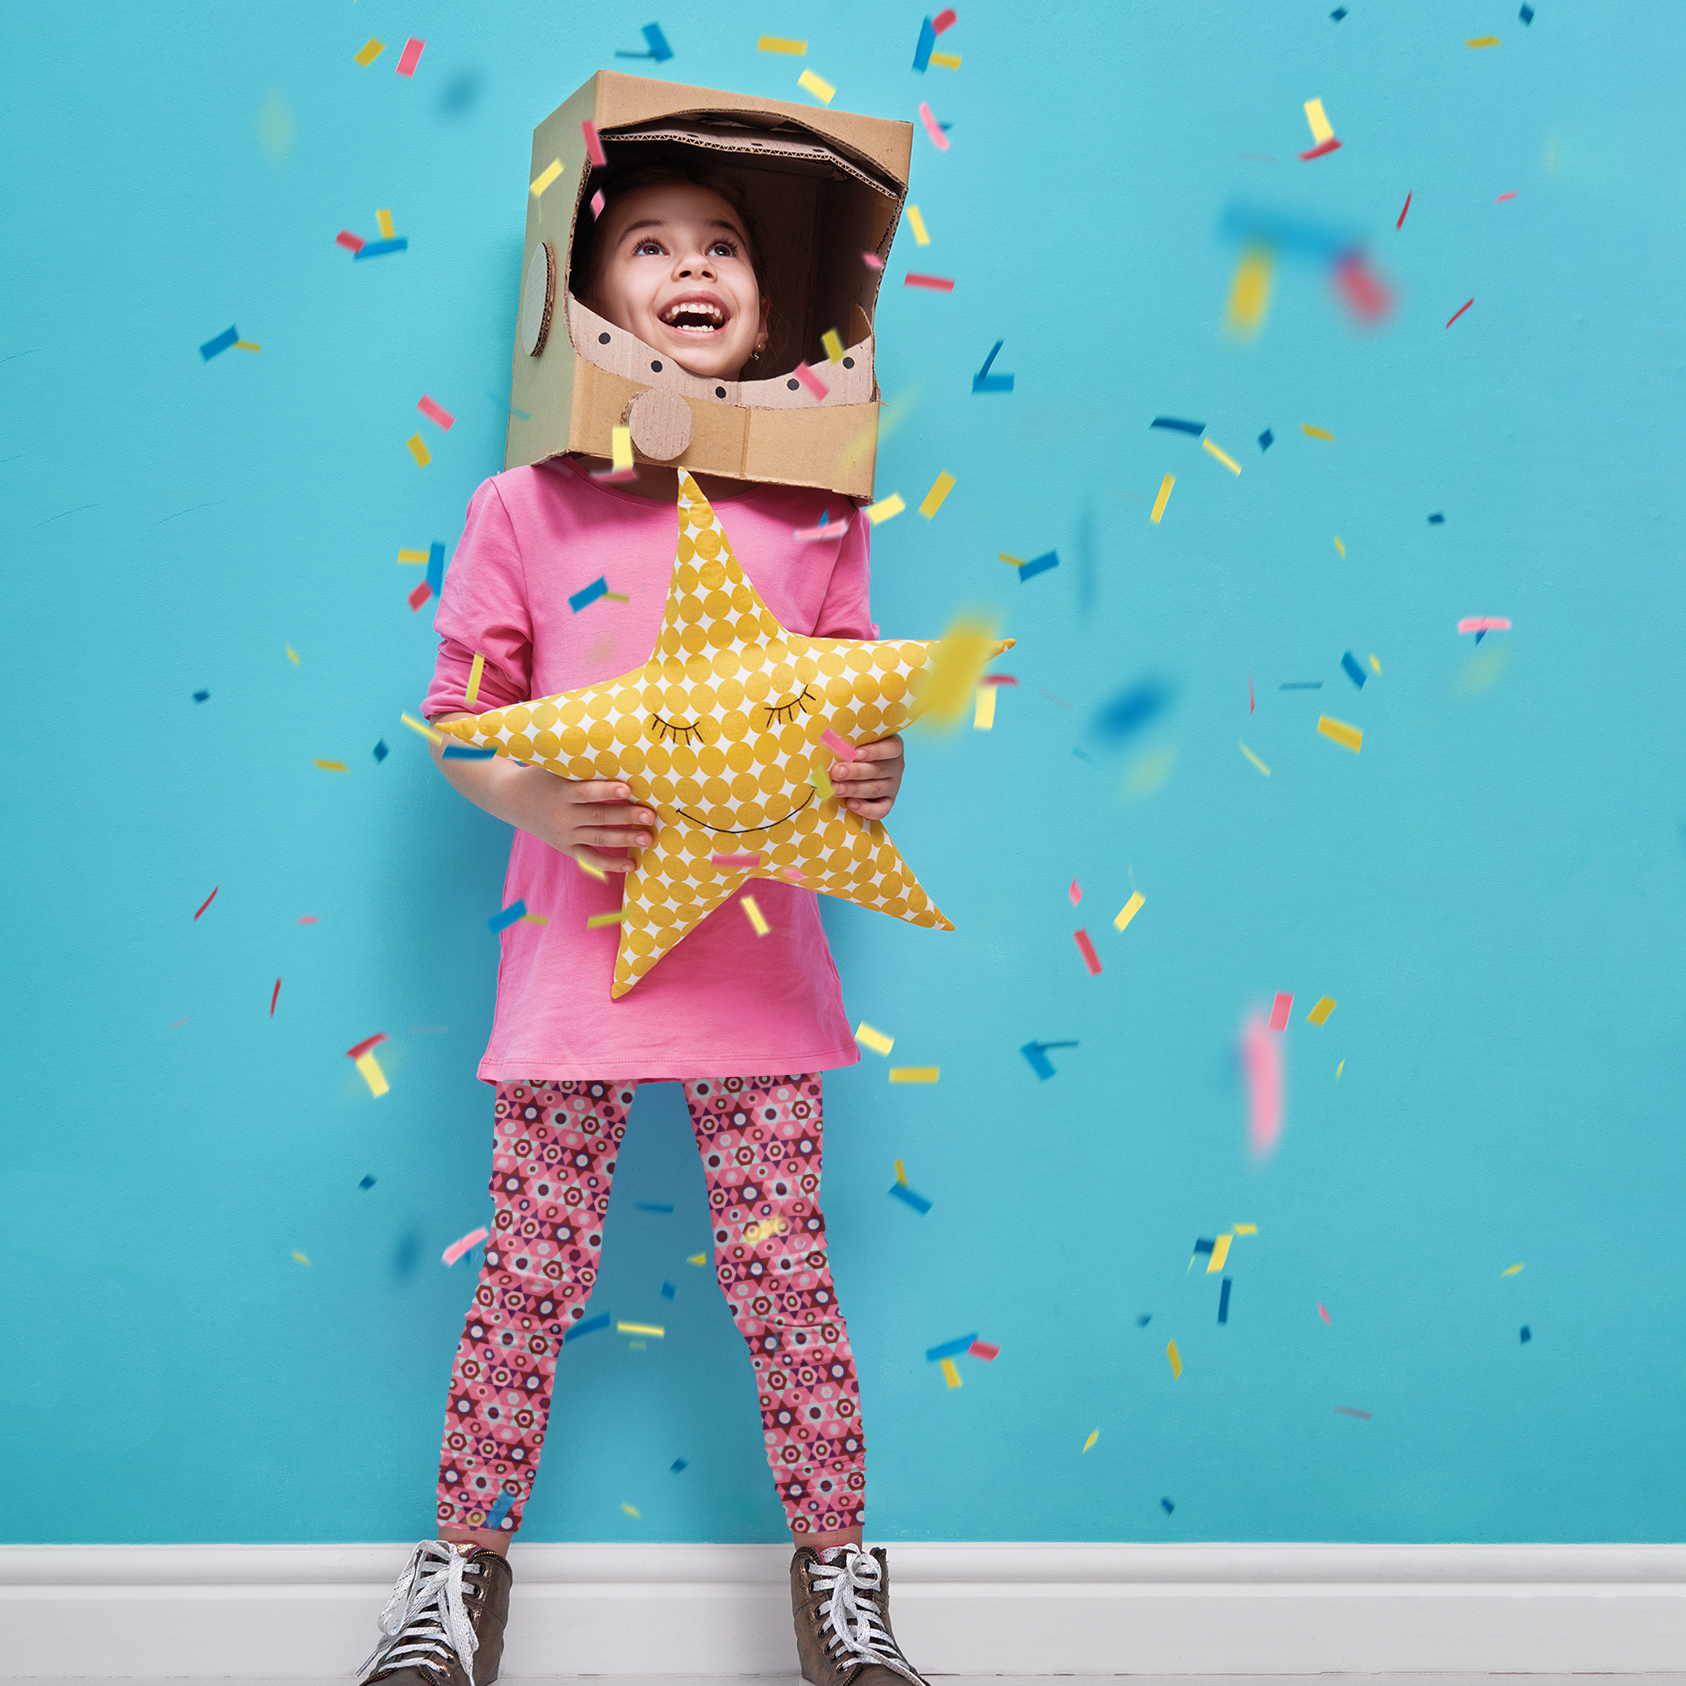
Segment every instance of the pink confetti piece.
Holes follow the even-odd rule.
[[[851,763],[858,758],[858,750],[831,728],[827,728],[822,735],[822,743],[844,762]]]
[[[1517,197],[1517,191],[1512,191],[1497,196],[1495,203],[1504,202]]]
[[[1083,957],[1085,963],[1091,975],[1099,975],[1103,969],[1093,944],[1085,930],[1079,930],[1073,933],[1075,941]]]
[[[951,8],[940,12],[932,20],[932,29],[934,34],[939,35],[943,33],[957,22],[957,13]]]
[[[806,876],[796,866],[787,866],[781,869],[782,875],[792,882],[802,882]]]
[[[445,430],[449,430],[454,424],[454,417],[440,406],[428,396],[424,394],[417,404],[417,408],[428,418]]]
[[[1019,681],[1016,676],[1008,674],[993,674],[981,676],[979,683],[984,686],[999,685],[1010,685],[1016,688],[1019,687]]]
[[[817,399],[823,400],[829,395],[829,388],[805,361],[799,361],[793,372],[796,378],[808,392]]]
[[[481,1226],[450,1245],[443,1253],[442,1262],[447,1266],[452,1266],[465,1254],[480,1242],[488,1238],[489,1230]]]
[[[850,522],[846,519],[838,521],[828,521],[810,528],[792,530],[792,538],[795,542],[804,543],[835,539],[840,537],[849,530]]]
[[[1278,992],[1275,997],[1268,1025],[1269,1030],[1276,1032],[1285,1031],[1289,1024],[1293,1000],[1293,994]]]
[[[425,46],[425,39],[408,38],[396,68],[396,74],[406,78],[412,77]]]
[[[940,151],[946,152],[950,147],[950,143],[933,114],[927,102],[919,102],[918,114],[934,146]]]
[[[726,870],[751,869],[759,865],[762,857],[757,853],[717,854],[710,856],[712,866]]]
[[[913,272],[909,272],[904,278],[904,285],[948,293],[952,293],[955,283],[953,279]]]
[[[1512,623],[1508,618],[1494,617],[1467,617],[1459,621],[1457,628],[1459,634],[1511,629]]]
[[[593,193],[590,203],[595,219],[600,219],[606,204],[603,192],[599,190]]]
[[[883,260],[874,252],[862,252],[862,260],[869,268],[881,271],[884,267]]]
[[[1000,1350],[999,1346],[980,1340],[973,1341],[968,1350],[969,1355],[975,1356],[987,1362],[993,1361],[998,1355]]]
[[[1083,893],[1078,881],[1074,879],[1071,884],[1068,893],[1072,906],[1080,905]]]
[[[1372,1420],[1372,1412],[1346,1407],[1334,1407],[1334,1414],[1344,1414],[1365,1420]]]
[[[1263,1016],[1255,1013],[1249,1017],[1241,1036],[1241,1052],[1248,1093],[1249,1138],[1253,1153],[1261,1157],[1273,1151],[1280,1139],[1284,1115],[1284,1088],[1282,1043],[1270,1034]]]
[[[1318,1306],[1318,1311],[1321,1318],[1326,1324],[1332,1326],[1332,1321],[1329,1314],[1323,1304],[1319,1301]]]
[[[356,254],[366,243],[364,238],[349,231],[341,231],[336,237],[335,244]]]
[[[269,1012],[269,1016],[273,1018],[275,1013],[277,1003],[282,980],[278,978],[275,983]]]
[[[583,120],[581,126],[587,153],[591,163],[597,167],[606,167],[607,159],[595,124],[590,120]]]

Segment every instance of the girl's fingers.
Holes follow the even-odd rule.
[[[582,864],[604,872],[620,874],[630,873],[636,863],[622,856],[613,856],[601,854],[596,850],[582,844],[574,847],[569,853]]]
[[[610,780],[585,780],[581,781],[569,781],[571,790],[577,800],[589,803],[627,802],[632,800],[633,794],[629,786],[622,781]]]
[[[634,826],[651,827],[657,822],[654,811],[639,807],[619,805],[595,805],[590,811],[579,816],[581,822],[588,825],[603,826]]]
[[[577,833],[580,843],[602,847],[647,847],[651,840],[649,834],[639,831],[608,828],[586,828]]]
[[[897,785],[895,781],[886,779],[877,779],[871,781],[850,786],[845,793],[847,801],[870,800],[884,798],[893,798],[897,792]]]
[[[893,806],[893,798],[879,801],[850,799],[845,805],[860,817],[875,820],[880,820],[886,817]]]

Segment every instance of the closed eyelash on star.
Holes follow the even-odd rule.
[[[783,724],[792,722],[798,712],[813,712],[812,706],[817,700],[809,687],[805,685],[797,696],[780,705],[766,705],[769,725],[775,722]]]
[[[689,744],[701,741],[702,734],[698,725],[673,723],[656,714],[651,714],[649,722],[649,730],[658,740]]]

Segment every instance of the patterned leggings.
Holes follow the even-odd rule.
[[[810,1075],[692,1080],[683,1085],[709,1192],[718,1277],[756,1372],[769,1463],[793,1533],[825,1533],[860,1526],[864,1504],[864,1454],[855,1366],[828,1265],[824,1221],[817,1201],[822,1159],[821,1078]],[[564,1329],[583,1318],[596,1276],[616,1157],[637,1082],[535,1082],[498,1084],[492,1186],[495,1214],[476,1293],[455,1358],[441,1458],[437,1514],[440,1527],[480,1528],[501,1494],[513,1499],[498,1528],[516,1531],[536,1473]]]

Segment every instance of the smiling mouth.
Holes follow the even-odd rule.
[[[658,320],[670,330],[688,337],[709,337],[723,333],[728,320],[726,312],[718,305],[698,300],[679,301],[662,312]]]
[[[696,825],[717,835],[728,836],[742,836],[769,830],[803,810],[817,793],[811,788],[801,801],[779,820],[769,822],[765,825],[737,830],[727,830],[710,826],[704,821],[676,806],[675,811]]]

